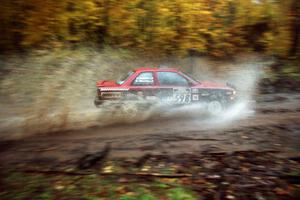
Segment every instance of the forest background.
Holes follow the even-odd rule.
[[[107,46],[132,50],[152,54],[186,56],[192,51],[197,54],[218,57],[227,57],[242,52],[258,52],[282,58],[299,58],[299,50],[300,18],[299,13],[300,1],[294,0],[59,0],[2,0],[0,6],[0,33],[0,51],[2,55],[14,52],[24,52],[34,49],[59,49],[69,47],[74,48],[84,45],[90,45],[100,49]]]

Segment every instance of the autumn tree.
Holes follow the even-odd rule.
[[[0,43],[2,51],[18,49],[63,47],[69,45],[75,46],[82,43],[91,43],[97,46],[109,45],[115,47],[128,48],[162,54],[186,55],[190,48],[199,53],[220,57],[230,56],[243,51],[258,51],[273,55],[283,56],[296,55],[299,50],[299,1],[295,0],[189,0],[63,0],[59,1],[53,0],[2,0],[0,6],[1,34]]]

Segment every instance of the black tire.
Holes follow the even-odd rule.
[[[217,115],[222,113],[224,109],[224,105],[220,102],[222,101],[216,100],[212,100],[208,102],[207,106],[207,110],[209,113],[209,114],[213,115]]]

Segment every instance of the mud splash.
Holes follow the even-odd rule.
[[[56,52],[39,55],[34,55],[25,59],[13,58],[7,61],[5,68],[9,73],[1,77],[1,95],[7,97],[1,99],[0,134],[0,138],[18,138],[38,133],[42,133],[76,129],[83,129],[94,126],[104,126],[119,123],[136,123],[155,118],[161,119],[170,118],[188,118],[197,122],[200,116],[205,116],[205,110],[202,105],[185,106],[177,108],[169,108],[162,104],[156,105],[143,110],[133,117],[126,112],[127,107],[132,105],[124,105],[120,107],[113,107],[109,104],[100,109],[94,107],[93,102],[95,95],[95,81],[103,79],[117,79],[129,70],[142,66],[147,66],[151,67],[158,66],[165,61],[150,61],[140,60],[135,56],[126,52],[111,50],[99,53],[91,49],[85,49],[80,51]],[[239,93],[239,99],[235,105],[220,116],[211,118],[201,117],[213,126],[217,124],[226,124],[252,113],[250,104],[264,64],[256,60],[222,64],[223,69],[222,73],[209,71],[210,67],[215,69],[217,64],[206,63],[204,68],[202,59],[197,59],[193,62],[194,68],[193,76],[203,79],[221,82],[229,82],[237,86]],[[168,65],[173,67],[188,66],[188,59],[168,59]]]

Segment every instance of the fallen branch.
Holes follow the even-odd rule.
[[[292,160],[298,162],[300,162],[300,156],[296,156],[294,157],[290,157],[287,159]]]
[[[45,174],[52,175],[59,175],[76,176],[82,176],[95,174],[96,173],[86,172],[78,172],[68,171],[52,170],[43,170],[31,169],[27,169],[25,170],[20,170],[20,172],[27,173]]]
[[[143,155],[142,157],[138,159],[138,160],[135,164],[136,167],[140,167],[144,165],[147,161],[148,160],[154,155],[148,153],[148,154]]]
[[[111,172],[107,173],[101,172],[74,172],[55,170],[42,170],[28,169],[26,170],[21,170],[21,172],[28,173],[48,174],[51,175],[59,175],[76,176],[80,176],[93,175],[93,174],[101,176],[120,176],[118,177],[127,176],[136,176],[149,177],[168,178],[181,178],[192,177],[192,174],[170,174],[150,173],[145,173],[141,172],[133,173],[117,173]]]
[[[278,176],[282,179],[283,179],[292,184],[300,184],[300,175],[294,175],[288,174],[290,175],[284,175]]]
[[[165,142],[166,141],[170,142],[183,141],[223,141],[223,140],[212,138],[194,138],[190,137],[176,136],[177,137],[163,139],[161,140]]]
[[[103,161],[108,155],[111,149],[110,143],[107,143],[102,151],[96,152],[97,153],[88,154],[79,159],[78,163],[77,165],[78,169],[86,169],[90,168],[94,166],[101,161]]]
[[[240,150],[238,151],[233,151],[232,154],[245,154],[249,153],[258,154],[275,153],[279,153],[282,151],[278,150],[260,150],[262,151],[256,150]]]

